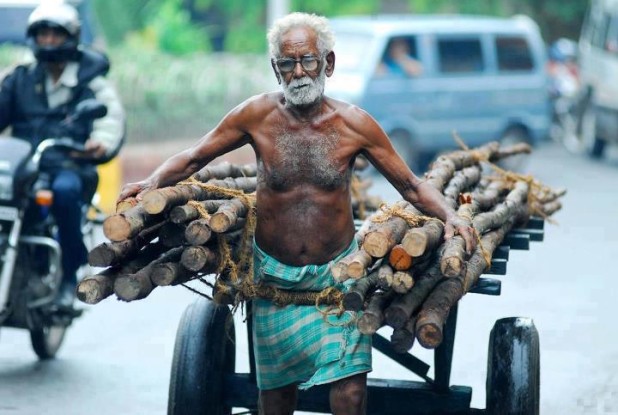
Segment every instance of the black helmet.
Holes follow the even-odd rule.
[[[68,4],[60,2],[49,2],[36,7],[29,16],[26,34],[29,44],[37,60],[51,62],[59,62],[72,60],[76,60],[79,56],[78,51],[80,28],[80,22],[77,10],[72,6]],[[67,34],[67,38],[65,42],[58,46],[41,46],[37,44],[36,39],[37,31],[42,28],[51,28],[61,30]]]

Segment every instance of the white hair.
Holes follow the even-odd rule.
[[[331,51],[335,43],[334,35],[329,25],[328,21],[325,17],[312,14],[298,12],[294,12],[283,17],[275,21],[268,33],[267,37],[269,45],[269,51],[272,57],[277,57],[280,52],[281,40],[282,35],[294,28],[299,27],[307,27],[313,30],[317,36],[317,46],[320,54]]]

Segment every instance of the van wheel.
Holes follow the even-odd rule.
[[[596,119],[596,114],[592,103],[588,103],[582,116],[581,123],[581,138],[577,152],[585,151],[590,157],[597,159],[602,157],[605,147],[606,142],[597,136]]]
[[[396,151],[415,174],[420,176],[425,172],[428,167],[431,160],[431,155],[425,151],[415,148],[413,139],[410,133],[404,130],[397,130],[388,135]]]
[[[526,131],[518,127],[511,127],[504,132],[499,141],[501,147],[505,147],[523,143],[530,143],[529,137]],[[521,171],[525,166],[527,159],[525,154],[516,155],[508,157],[497,162],[499,166],[506,170],[517,172]]]

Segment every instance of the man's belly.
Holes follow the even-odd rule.
[[[327,197],[323,195],[303,195],[312,197],[295,198],[291,200],[286,197],[273,197],[265,203],[258,198],[256,241],[261,248],[270,255],[287,264],[292,265],[322,264],[329,261],[349,246],[355,231],[349,197]]]

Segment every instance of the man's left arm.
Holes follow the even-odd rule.
[[[461,219],[447,202],[443,194],[413,173],[396,151],[387,135],[373,118],[365,112],[359,109],[355,109],[356,113],[353,117],[352,127],[359,134],[364,144],[361,151],[398,191],[406,201],[410,202],[418,209],[424,213],[441,219],[445,224],[445,238],[447,239],[459,233],[466,241],[466,249],[469,254],[476,248],[476,240],[474,231],[465,221]]]
[[[107,114],[103,117],[94,121],[92,133],[86,143],[86,150],[90,152],[92,156],[100,158],[111,154],[118,148],[125,133],[125,113],[119,97],[112,83],[106,78],[99,76],[91,81],[89,84],[90,89],[94,92],[96,99],[107,107]]]

